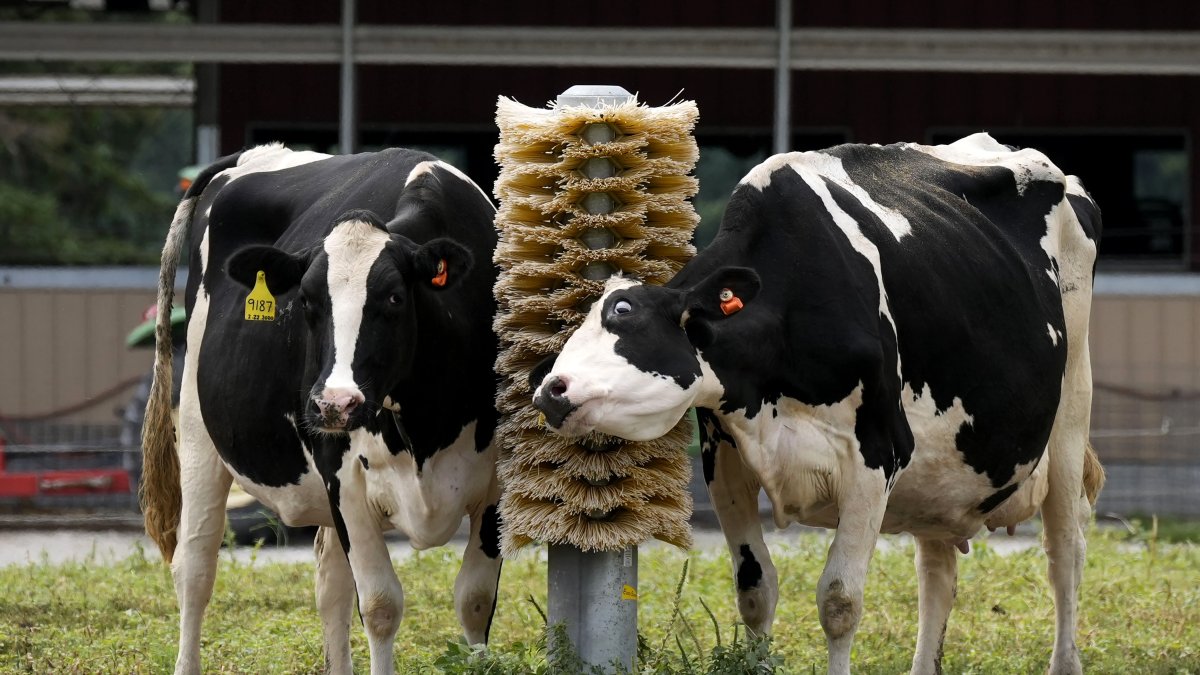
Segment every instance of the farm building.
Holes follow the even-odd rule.
[[[698,102],[700,245],[716,229],[727,193],[746,170],[775,151],[813,149],[845,142],[943,142],[983,129],[1009,145],[1038,147],[1067,172],[1080,175],[1104,211],[1105,229],[1093,308],[1094,440],[1113,476],[1100,510],[1200,513],[1200,502],[1189,487],[1200,474],[1200,227],[1194,206],[1200,187],[1200,149],[1200,17],[1190,2],[1137,3],[964,3],[941,1],[896,4],[875,0],[724,3],[713,0],[579,4],[549,2],[397,4],[380,0],[237,3],[197,0],[186,9],[191,21],[147,26],[139,16],[169,3],[92,3],[111,20],[84,24],[0,22],[0,61],[87,61],[194,62],[194,72],[156,104],[193,107],[196,162],[272,140],[328,152],[399,145],[431,149],[489,188],[496,175],[494,112],[498,95],[536,106],[578,83],[618,84],[653,106],[680,97]],[[68,273],[11,266],[0,270],[0,372],[8,386],[0,388],[0,422],[26,429],[96,427],[94,438],[104,438],[123,397],[81,407],[149,369],[150,353],[125,349],[124,337],[152,298],[154,274],[145,270],[73,269]],[[111,94],[107,102],[128,105],[135,93]]]

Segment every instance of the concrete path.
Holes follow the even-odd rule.
[[[127,558],[140,546],[148,559],[161,559],[157,547],[143,534],[114,530],[78,530],[62,529],[51,531],[21,530],[0,530],[0,566],[91,561],[102,564],[111,564]],[[300,541],[287,546],[241,547],[222,549],[221,557],[231,556],[240,563],[262,562],[311,563],[313,559],[311,541]],[[998,532],[989,536],[988,545],[994,551],[1006,553],[1038,545],[1038,538],[1030,532],[1020,532],[1013,538]],[[802,529],[794,526],[785,530],[768,531],[767,544],[788,542],[800,537],[819,537],[828,540],[832,534],[821,530]],[[695,549],[724,553],[725,543],[721,532],[709,529],[697,529],[694,533]],[[389,547],[393,559],[402,560],[414,551],[403,537],[389,534]],[[909,540],[903,535],[881,537],[879,544],[881,550],[903,545]],[[642,545],[641,551],[667,545],[654,541]],[[449,546],[461,549],[466,537],[458,536]]]

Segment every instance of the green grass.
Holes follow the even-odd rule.
[[[137,554],[119,563],[38,564],[0,568],[0,673],[159,673],[172,669],[178,617],[168,569]],[[1083,662],[1088,673],[1200,673],[1200,548],[1194,544],[1168,544],[1142,533],[1092,533],[1078,630]],[[206,616],[202,651],[206,673],[316,673],[322,669],[320,624],[314,609],[311,564],[238,564],[222,554],[214,596]],[[1000,556],[983,542],[975,542],[970,555],[961,557],[958,597],[945,642],[946,673],[1037,673],[1046,670],[1053,632],[1053,610],[1041,549]],[[683,672],[681,652],[694,665],[704,662],[720,634],[726,661],[741,658],[728,653],[737,622],[729,565],[725,551],[685,552],[657,547],[640,554],[640,628],[662,671]],[[397,641],[396,661],[399,672],[438,672],[472,660],[468,649],[450,646],[459,638],[450,595],[459,555],[449,549],[434,549],[397,564],[406,592],[406,612]],[[857,673],[907,673],[916,632],[916,585],[910,546],[876,553],[866,593],[866,610],[852,659]],[[812,593],[829,543],[828,535],[797,535],[791,545],[773,547],[782,583],[772,651],[785,673],[825,672],[825,648]],[[507,663],[505,672],[533,671],[543,661],[541,608],[546,607],[545,568],[536,550],[506,563],[492,636],[492,663]],[[356,624],[353,633],[355,668],[362,673],[368,669],[365,636]],[[678,595],[679,619],[673,617],[679,580],[686,560],[689,578]]]

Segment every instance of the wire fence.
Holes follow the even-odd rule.
[[[1178,390],[1162,392],[1145,391],[1106,383],[1096,383],[1093,400],[1092,441],[1109,477],[1097,505],[1098,512],[1125,516],[1154,514],[1181,517],[1200,517],[1200,451],[1200,392]]]

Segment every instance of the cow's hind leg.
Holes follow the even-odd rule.
[[[1079,591],[1086,554],[1085,528],[1090,512],[1090,504],[1084,496],[1084,466],[1088,445],[1087,435],[1090,422],[1091,376],[1085,335],[1078,351],[1072,350],[1064,383],[1062,399],[1049,442],[1048,492],[1042,506],[1043,526],[1043,543],[1048,559],[1048,575],[1053,588],[1056,614],[1054,647],[1049,669],[1054,675],[1075,675],[1083,672],[1075,637],[1078,615]]]
[[[718,440],[705,415],[700,414],[700,424],[703,441],[703,462],[709,495],[730,551],[737,592],[738,608],[743,621],[752,630],[761,634],[770,633],[778,597],[777,573],[764,540],[758,508],[759,484],[742,460],[735,446],[727,440]]]
[[[912,675],[930,675],[942,673],[941,663],[943,641],[948,620],[956,594],[957,570],[956,548],[951,542],[918,538],[916,554],[919,598],[919,623],[917,643],[911,671]]]
[[[1043,542],[1048,558],[1048,574],[1054,594],[1056,616],[1054,646],[1048,672],[1058,675],[1083,673],[1075,638],[1078,617],[1079,593],[1086,552],[1085,529],[1091,514],[1091,507],[1103,481],[1103,472],[1090,448],[1089,442],[1092,389],[1089,338],[1093,275],[1100,215],[1076,178],[1067,177],[1068,193],[1074,197],[1070,207],[1057,211],[1066,217],[1061,221],[1060,238],[1059,275],[1066,334],[1067,359],[1060,400],[1048,445],[1048,491],[1042,504]]]
[[[454,586],[455,608],[467,642],[471,644],[487,644],[495,607],[502,562],[500,554],[499,532],[500,520],[498,505],[500,490],[498,481],[494,480],[486,499],[470,515],[470,535],[463,557],[463,561]]]
[[[323,628],[326,671],[332,675],[349,675],[352,671],[349,634],[355,596],[354,582],[350,566],[335,529],[330,527],[320,527],[314,539],[314,551],[316,559],[316,601]]]
[[[203,615],[213,591],[219,549],[224,537],[226,518],[225,507],[232,478],[220,460],[213,443],[200,417],[198,407],[187,403],[185,387],[185,399],[181,408],[180,476],[182,488],[182,508],[178,536],[178,546],[173,557],[172,571],[180,612],[180,629],[176,673],[200,673],[200,638]]]
[[[884,514],[888,493],[883,471],[859,466],[844,474],[845,481],[839,496],[839,522],[817,590],[818,614],[826,636],[829,655],[828,672],[832,675],[848,675],[850,671],[850,655],[854,635],[863,612],[863,596],[866,576]]]

